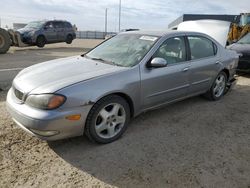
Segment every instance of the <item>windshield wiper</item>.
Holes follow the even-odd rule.
[[[117,66],[121,66],[122,67],[121,65],[114,63],[116,62],[111,61],[96,57],[91,57],[85,54],[82,54],[81,56],[92,60],[101,61],[101,62],[113,65]]]
[[[118,66],[117,65],[117,64],[112,61],[110,61],[100,58],[90,57],[90,59],[99,61],[110,64]]]

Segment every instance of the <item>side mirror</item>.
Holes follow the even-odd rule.
[[[158,68],[162,67],[166,67],[167,65],[167,61],[163,58],[159,58],[155,57],[157,58],[153,58],[149,65],[149,67]]]

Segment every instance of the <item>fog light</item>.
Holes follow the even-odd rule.
[[[53,136],[59,134],[59,131],[44,131],[33,129],[30,128],[29,130],[35,134],[40,135],[38,136],[43,136],[48,137]]]

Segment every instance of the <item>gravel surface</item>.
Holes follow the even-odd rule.
[[[91,143],[84,137],[80,137],[47,143],[29,135],[16,126],[12,121],[5,108],[5,102],[6,92],[0,92],[0,187],[92,187],[96,188],[103,187],[166,187],[175,188],[179,187],[202,188],[250,188],[250,82],[250,78],[240,77],[236,87],[221,100],[216,102],[211,102],[201,97],[196,97],[156,110],[145,113],[134,119],[131,123],[124,136],[116,142],[106,145],[99,145]]]

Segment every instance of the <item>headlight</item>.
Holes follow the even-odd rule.
[[[26,100],[25,102],[26,104],[35,108],[49,110],[55,109],[59,107],[66,101],[66,97],[62,95],[54,94],[42,94],[40,95],[29,95]]]

